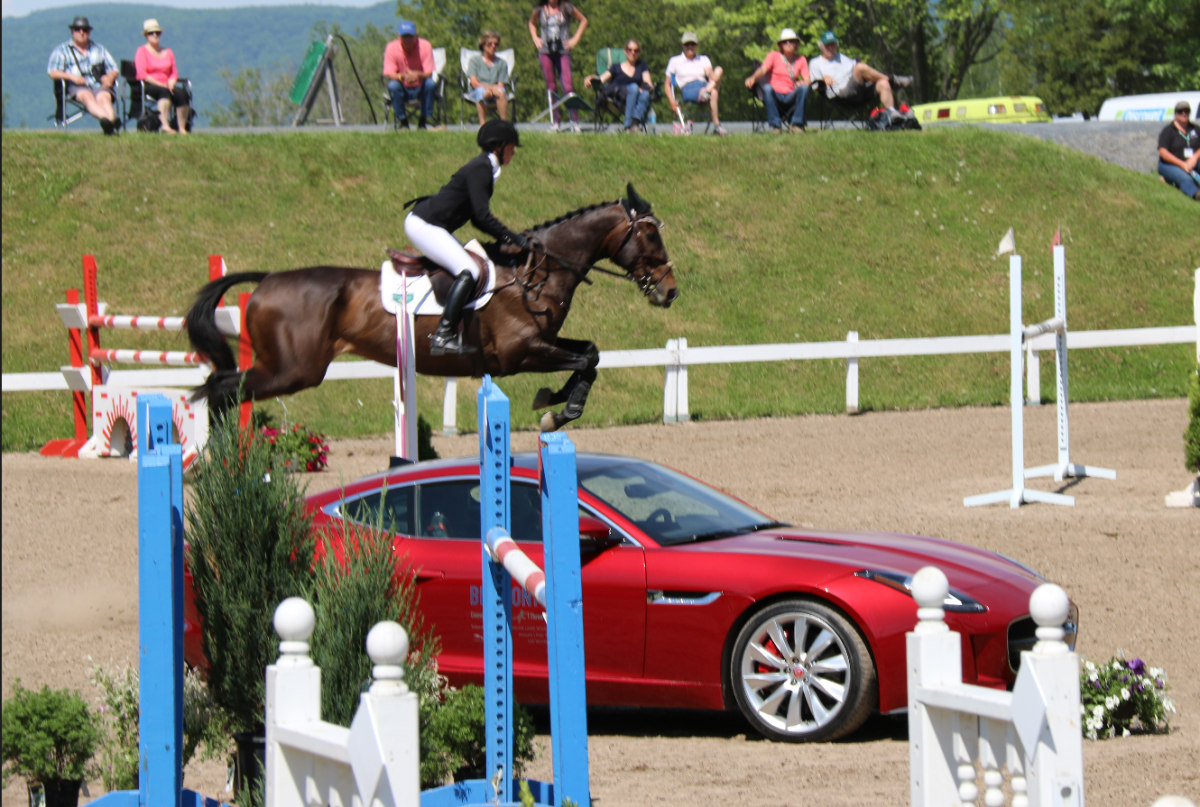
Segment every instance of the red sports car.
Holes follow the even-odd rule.
[[[1000,689],[1013,684],[1021,650],[1032,648],[1035,627],[1028,613],[1029,594],[1045,579],[1028,567],[992,552],[929,537],[792,528],[678,471],[635,458],[581,453],[577,457],[588,698],[590,704],[740,710],[758,732],[787,742],[831,740],[855,731],[874,709],[888,714],[906,709],[905,634],[916,622],[916,606],[908,589],[912,574],[926,565],[937,565],[951,581],[945,621],[963,636],[963,680]],[[482,682],[480,509],[477,461],[462,457],[403,466],[309,498],[317,525],[346,518],[373,525],[381,517],[395,534],[395,551],[415,569],[424,616],[443,643],[438,667],[454,686]],[[517,586],[512,587],[516,699],[528,703],[548,702],[545,624],[538,604]],[[511,498],[512,534],[533,561],[542,564],[540,498],[537,486],[536,454],[514,454]],[[201,662],[194,609],[189,609],[189,663]],[[1072,605],[1067,641],[1074,646],[1076,612]]]

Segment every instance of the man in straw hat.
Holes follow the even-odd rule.
[[[72,33],[71,39],[55,48],[49,59],[48,74],[52,79],[65,81],[67,97],[83,104],[88,113],[98,119],[105,134],[112,135],[118,127],[114,105],[114,86],[119,73],[117,63],[103,46],[91,41],[90,34],[92,30],[87,17],[76,16],[69,27]]]
[[[796,55],[799,48],[799,37],[793,29],[784,27],[777,42],[778,50],[771,52],[762,63],[744,83],[749,90],[764,78],[769,79],[762,87],[764,104],[767,114],[769,127],[773,133],[783,133],[781,109],[792,108],[790,131],[794,133],[803,132],[806,128],[806,108],[810,77],[807,57]]]
[[[826,86],[826,93],[830,99],[837,98],[854,101],[871,101],[876,94],[892,120],[912,118],[912,113],[902,113],[896,109],[892,85],[903,88],[910,86],[911,76],[894,76],[890,79],[882,73],[866,64],[841,54],[837,37],[831,30],[826,30],[819,39],[820,57],[813,60],[810,66],[813,82],[822,81]]]

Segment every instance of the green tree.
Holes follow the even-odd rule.
[[[297,109],[288,98],[293,81],[291,72],[277,64],[270,68],[244,68],[235,73],[223,68],[219,73],[232,97],[229,105],[214,104],[208,113],[211,126],[221,127],[280,126],[289,123]]]

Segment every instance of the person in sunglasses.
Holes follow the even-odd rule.
[[[114,88],[119,72],[117,64],[109,52],[101,45],[90,40],[91,28],[87,17],[76,16],[69,27],[72,34],[71,39],[55,48],[49,59],[48,72],[51,79],[66,81],[66,97],[80,102],[90,115],[97,118],[106,136],[114,134],[119,126],[114,108],[115,93]]]
[[[619,64],[599,76],[589,76],[584,83],[591,88],[597,80],[604,86],[604,93],[617,104],[625,106],[624,131],[629,134],[641,128],[649,108],[653,86],[646,62],[641,57],[641,49],[639,41],[631,39],[625,45],[626,61]]]
[[[185,86],[179,83],[175,58],[172,49],[161,47],[163,30],[156,19],[146,19],[143,25],[143,33],[147,43],[136,50],[135,59],[138,80],[144,82],[146,97],[144,101],[148,106],[151,101],[156,103],[161,123],[160,131],[167,134],[188,134],[188,121],[190,114],[189,98]],[[177,130],[169,126],[172,106],[176,108]]]
[[[1175,186],[1192,199],[1200,200],[1200,175],[1197,171],[1197,165],[1200,160],[1200,132],[1190,120],[1191,108],[1187,100],[1176,103],[1173,120],[1161,131],[1158,143],[1158,172],[1167,182]]]

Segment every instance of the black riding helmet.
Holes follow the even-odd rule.
[[[510,143],[520,147],[518,131],[512,123],[499,119],[493,119],[484,124],[480,129],[477,135],[477,143],[482,150],[492,152]]]

